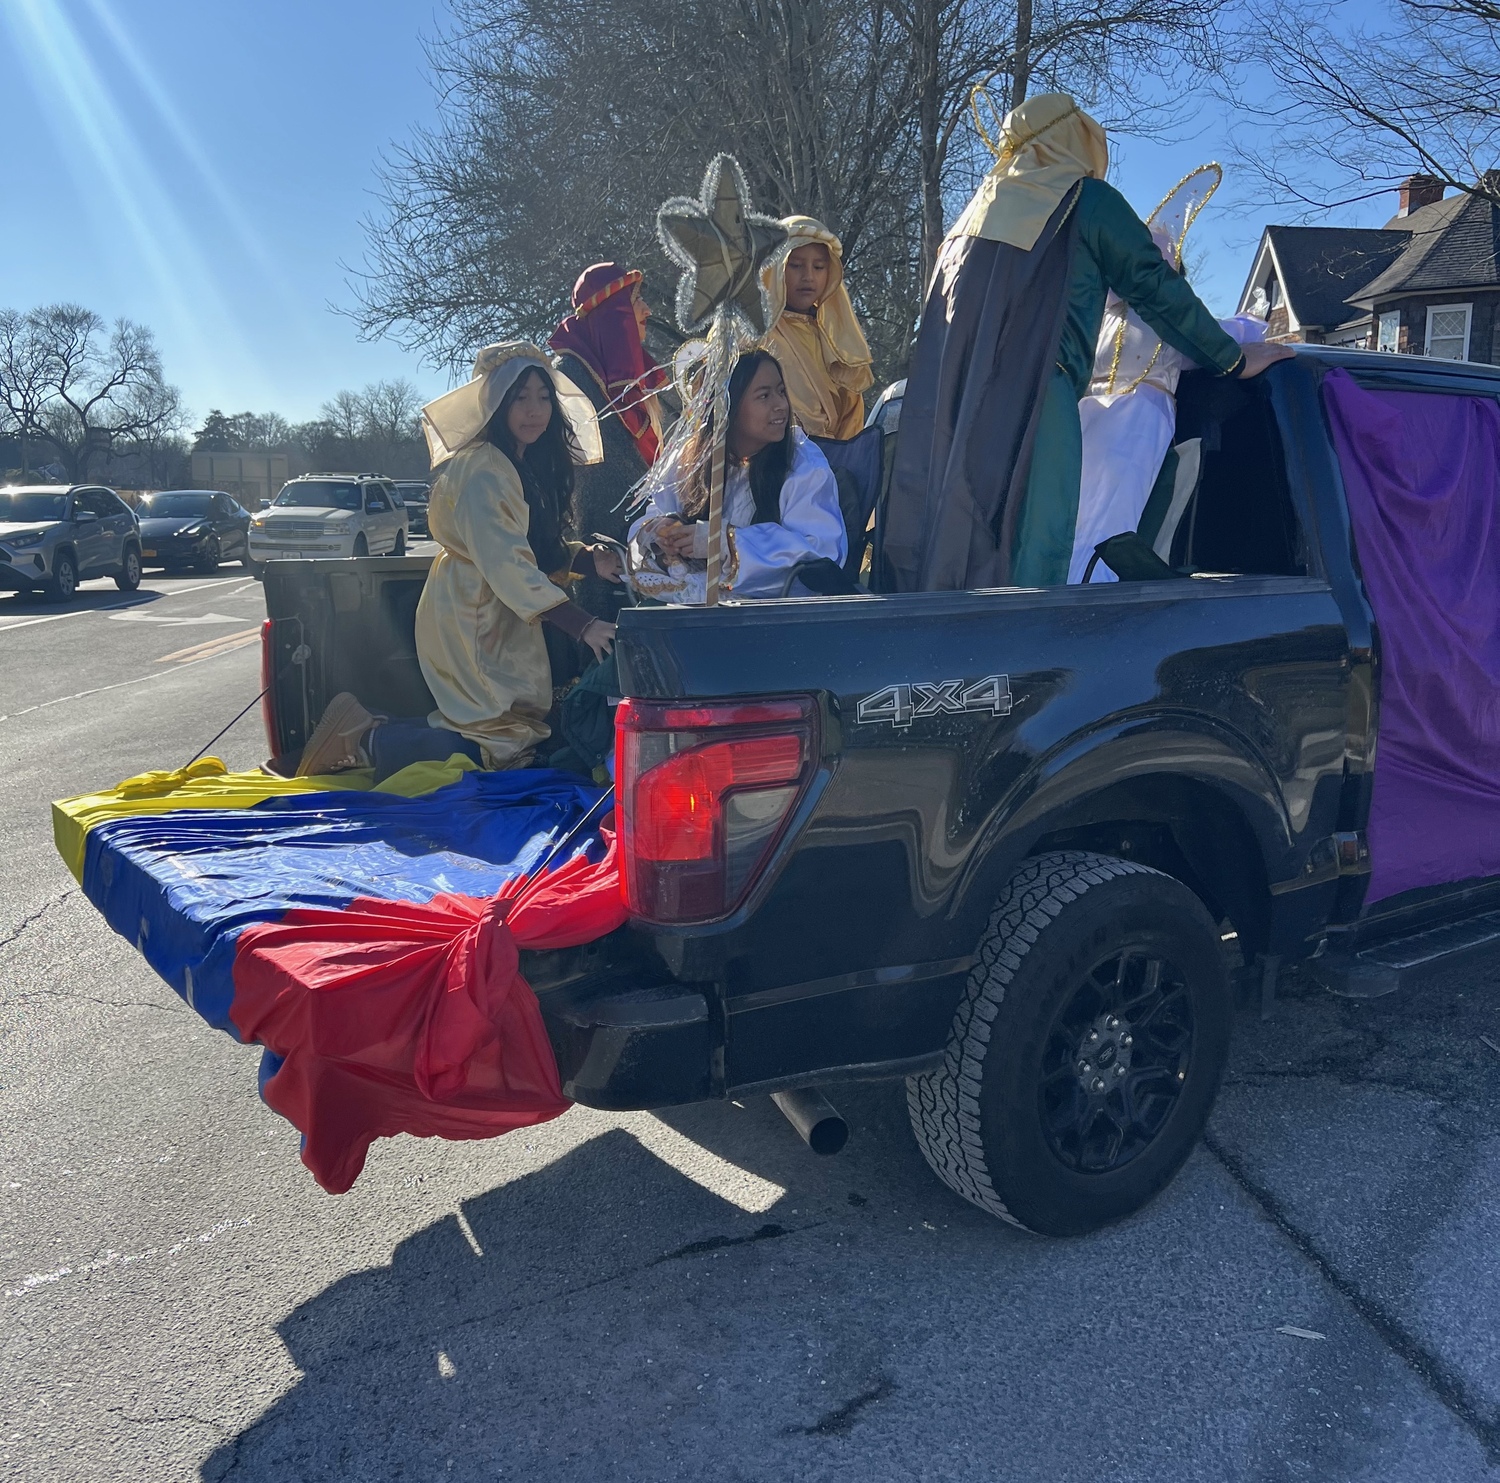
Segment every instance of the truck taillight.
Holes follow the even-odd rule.
[[[273,626],[273,620],[268,618],[263,621],[261,633],[261,680],[262,684],[261,711],[270,757],[275,758],[279,753],[277,704],[274,681],[276,673]]]
[[[727,916],[744,900],[811,779],[817,763],[817,706],[810,695],[752,701],[689,705],[625,700],[616,712],[617,774],[626,903],[634,917],[661,924],[704,922]]]

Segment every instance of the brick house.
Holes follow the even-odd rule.
[[[1270,340],[1322,343],[1500,364],[1500,208],[1488,198],[1462,192],[1446,198],[1440,181],[1416,174],[1401,184],[1397,214],[1381,229],[1273,226],[1265,229],[1237,311],[1267,319]],[[1486,178],[1486,186],[1500,184],[1499,176]]]

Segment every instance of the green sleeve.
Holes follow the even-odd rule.
[[[1094,257],[1108,287],[1170,345],[1199,364],[1228,374],[1237,370],[1241,362],[1242,348],[1225,332],[1181,275],[1169,268],[1145,226],[1122,195],[1103,181],[1088,180],[1081,203],[1078,229],[1084,244]]]

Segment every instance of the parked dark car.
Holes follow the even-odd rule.
[[[1173,1178],[1203,1133],[1227,1061],[1235,985],[1269,999],[1280,967],[1293,962],[1340,993],[1368,997],[1500,944],[1500,877],[1472,878],[1366,901],[1377,843],[1369,834],[1375,755],[1384,744],[1382,633],[1359,570],[1340,459],[1322,406],[1324,379],[1336,368],[1362,388],[1495,399],[1500,369],[1444,360],[1299,346],[1295,359],[1249,381],[1184,374],[1176,402],[1177,435],[1202,451],[1173,511],[1167,556],[1116,582],[1062,587],[798,598],[703,607],[629,606],[619,614],[615,810],[629,924],[584,948],[522,953],[569,1099],[603,1109],[638,1109],[884,1078],[905,1078],[911,1126],[929,1165],[961,1197],[1040,1233],[1078,1234],[1138,1210]],[[265,711],[273,754],[295,754],[337,691],[398,717],[431,709],[412,631],[425,562],[286,563],[267,584]]]
[[[223,491],[180,490],[159,492],[143,498],[138,511],[143,563],[170,571],[189,568],[204,574],[215,572],[222,561],[237,561],[248,566],[249,512]]]
[[[421,481],[396,481],[394,488],[408,511],[410,533],[425,536],[430,535],[427,518],[431,484]]]
[[[71,601],[81,580],[109,575],[123,591],[134,591],[140,584],[142,567],[139,531],[135,513],[111,490],[97,486],[50,485],[0,488],[0,590],[41,591],[59,601]]]

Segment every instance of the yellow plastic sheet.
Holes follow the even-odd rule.
[[[325,776],[283,779],[258,770],[231,774],[220,758],[202,758],[183,769],[151,771],[122,781],[111,790],[61,800],[53,804],[54,841],[59,852],[75,879],[82,880],[88,830],[109,820],[188,809],[246,809],[273,797],[335,791],[379,791],[407,797],[422,796],[458,779],[466,771],[477,769],[468,757],[456,754],[444,762],[421,762],[403,769],[376,787],[371,769],[358,769]]]

